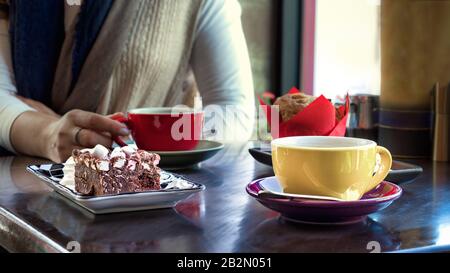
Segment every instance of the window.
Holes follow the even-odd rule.
[[[380,76],[381,72],[380,59],[380,4],[378,0],[316,0],[316,16],[314,78],[314,95],[322,94],[331,99],[344,95],[348,92],[351,94],[362,93],[379,95],[380,87]]]

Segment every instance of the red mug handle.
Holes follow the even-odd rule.
[[[119,122],[125,124],[129,129],[129,122],[128,118],[127,118],[123,116],[114,116],[110,118],[112,119]],[[125,143],[126,142],[122,140],[121,137],[117,136],[113,136],[114,143],[115,141],[119,146],[124,147],[129,145]]]

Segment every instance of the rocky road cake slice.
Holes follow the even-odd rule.
[[[131,147],[116,148],[111,152],[103,146],[97,145],[94,149],[80,150],[74,150],[72,155],[75,163],[75,190],[84,195],[92,195],[97,196],[135,192],[140,192],[160,189],[160,170],[157,166],[160,160],[159,155],[141,150],[137,150]]]

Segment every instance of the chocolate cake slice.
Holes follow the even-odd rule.
[[[106,148],[98,144],[94,149],[89,150],[74,150],[72,156],[75,163],[75,190],[79,193],[85,195],[97,196],[136,192],[140,192],[160,189],[160,170],[157,166],[160,160],[159,155],[141,150],[136,150],[130,147],[116,148],[111,152]]]

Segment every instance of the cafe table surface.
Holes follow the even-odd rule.
[[[361,223],[345,226],[322,226],[295,224],[280,218],[279,214],[266,208],[247,194],[244,187],[253,180],[273,175],[273,169],[257,162],[248,154],[248,148],[256,143],[246,143],[227,147],[213,158],[201,164],[199,168],[177,172],[195,181],[205,185],[207,189],[177,204],[176,208],[104,215],[94,215],[59,196],[33,175],[25,170],[27,165],[45,163],[41,159],[7,156],[0,157],[0,246],[11,252],[66,252],[78,243],[82,252],[267,252],[370,252],[380,246],[382,252],[401,251],[409,252],[422,251],[450,251],[450,168],[448,163],[435,163],[425,160],[408,161],[424,167],[424,173],[412,182],[403,185],[403,196],[383,211],[373,214]]]

